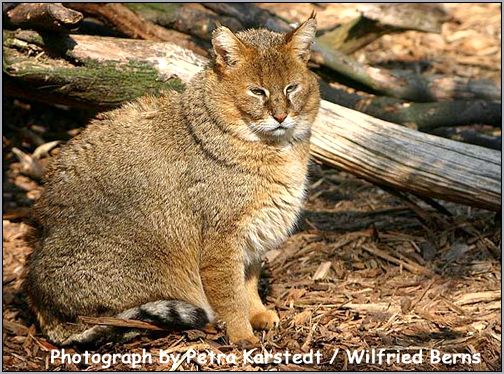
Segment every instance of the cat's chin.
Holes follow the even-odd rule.
[[[288,129],[281,127],[279,127],[275,129],[270,131],[268,134],[274,137],[283,137],[287,134],[288,130]]]
[[[242,139],[249,142],[263,142],[271,144],[282,143],[289,142],[293,140],[302,140],[306,136],[305,132],[295,126],[290,127],[280,126],[266,128],[263,126],[251,126],[249,125],[245,127],[235,127],[234,130],[235,134]]]
[[[311,131],[310,130],[310,126],[299,126],[299,122],[296,126],[288,128],[282,127],[280,126],[276,128],[266,131],[262,131],[260,134],[261,140],[265,141],[269,143],[279,143],[305,141],[303,140],[309,139]]]
[[[252,131],[256,134],[261,138],[270,140],[279,139],[283,139],[291,137],[294,131],[293,125],[287,127],[282,125],[274,125],[268,123],[252,126]]]
[[[294,128],[287,128],[280,126],[266,130],[256,132],[262,140],[268,142],[268,143],[273,142],[280,142],[289,141],[293,136],[294,132]]]

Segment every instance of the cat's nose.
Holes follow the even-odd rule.
[[[278,114],[273,114],[273,118],[276,120],[280,123],[282,123],[285,119],[287,117],[287,113],[280,113]]]

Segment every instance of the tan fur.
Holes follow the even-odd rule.
[[[252,328],[272,328],[279,322],[275,312],[266,310],[257,293],[261,257],[264,252],[281,244],[293,228],[303,201],[309,153],[310,127],[317,113],[320,99],[316,79],[305,65],[315,30],[315,19],[311,18],[288,36],[264,30],[249,30],[235,35],[225,28],[216,29],[213,40],[216,57],[214,63],[193,79],[183,94],[170,93],[157,98],[145,97],[106,114],[66,145],[47,171],[45,192],[34,208],[41,231],[39,242],[30,263],[27,285],[29,297],[43,331],[53,341],[61,344],[73,334],[86,329],[75,321],[78,315],[115,315],[135,306],[158,300],[182,300],[205,310],[210,319],[214,313],[226,323],[227,334],[233,343],[257,344]],[[273,118],[288,114],[281,129]]]

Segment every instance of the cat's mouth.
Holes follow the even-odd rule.
[[[258,123],[254,126],[256,131],[262,133],[267,136],[274,137],[283,137],[287,135],[293,131],[294,126],[294,122],[289,120],[290,121],[285,121],[281,123],[276,121],[268,120],[263,122]]]

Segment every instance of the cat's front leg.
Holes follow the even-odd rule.
[[[238,243],[231,241],[222,241],[219,243],[215,242],[205,250],[204,258],[202,259],[201,276],[206,295],[211,305],[218,317],[226,323],[226,332],[231,342],[238,345],[246,347],[257,346],[260,340],[254,336],[252,327],[249,320],[249,308],[246,288],[245,287],[245,270],[243,262],[242,253]]]
[[[268,330],[277,327],[279,323],[279,317],[275,311],[266,309],[262,302],[258,292],[258,287],[261,270],[261,266],[260,259],[252,263],[246,270],[246,278],[245,282],[249,304],[249,319],[253,328],[259,330]]]

